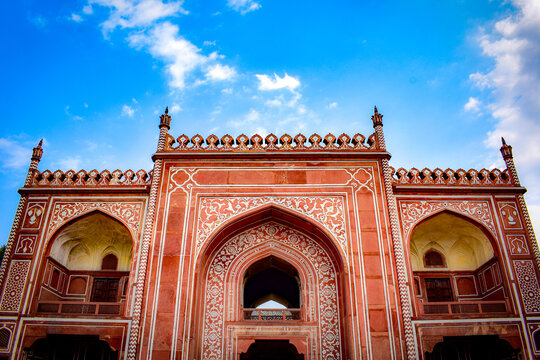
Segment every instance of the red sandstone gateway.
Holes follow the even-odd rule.
[[[167,110],[161,117],[159,141],[152,171],[37,171],[42,152],[41,142],[34,150],[0,272],[0,357],[15,359],[302,359],[306,360],[393,359],[540,359],[540,287],[538,279],[540,255],[512,157],[511,147],[503,143],[502,151],[507,170],[391,169],[382,128],[382,116],[376,109],[372,119],[375,131],[368,139],[361,135],[266,136],[210,137],[180,135],[177,139],[168,134],[171,120]]]

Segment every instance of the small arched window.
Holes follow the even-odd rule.
[[[433,250],[430,250],[425,253],[424,258],[424,263],[425,267],[446,267],[446,265],[445,260],[443,255],[437,251]]]
[[[118,261],[117,257],[113,254],[107,254],[102,260],[101,269],[104,270],[117,270],[118,262]]]

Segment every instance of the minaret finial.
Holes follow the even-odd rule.
[[[43,145],[43,137],[39,142],[37,146],[33,148],[33,152],[31,158],[31,160],[35,160],[39,162],[42,156],[43,152],[42,143]]]
[[[380,126],[382,126],[382,119],[383,115],[379,113],[376,106],[374,106],[374,114],[371,118],[373,122],[373,127]]]
[[[168,129],[170,129],[171,116],[169,115],[168,114],[168,105],[165,110],[165,113],[160,116],[160,123],[159,127],[165,127]]]
[[[503,136],[502,138],[501,136],[502,146],[500,149],[502,155],[504,160],[513,158],[512,151],[512,147],[506,143],[506,142]]]

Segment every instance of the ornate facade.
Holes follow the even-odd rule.
[[[503,142],[501,151],[507,167],[503,170],[395,169],[390,166],[382,125],[382,115],[375,109],[372,135],[283,136],[194,137],[169,135],[171,119],[167,111],[161,116],[159,140],[152,171],[38,171],[42,153],[41,142],[34,150],[0,271],[0,358],[21,359],[318,359],[485,359],[540,359],[540,255],[509,146]]]

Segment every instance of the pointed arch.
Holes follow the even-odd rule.
[[[320,241],[336,258],[340,264],[347,264],[347,256],[344,249],[339,245],[339,241],[335,238],[331,232],[319,223],[308,217],[292,209],[273,203],[268,203],[229,218],[213,230],[205,243],[201,247],[198,253],[197,266],[203,258],[212,252],[219,244],[238,233],[255,226],[271,220],[292,228]]]

